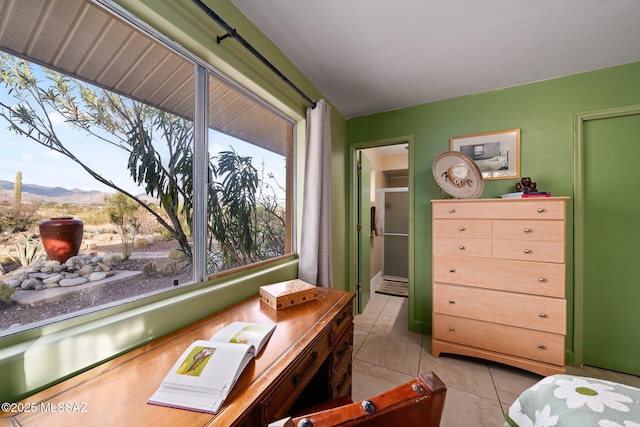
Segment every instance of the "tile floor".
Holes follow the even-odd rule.
[[[431,336],[408,331],[408,299],[372,293],[371,298],[363,313],[355,317],[354,324],[353,381],[352,394],[354,402],[370,397],[397,386],[417,376],[419,372],[434,371],[448,387],[441,427],[489,426],[503,426],[504,413],[521,392],[541,379],[539,375],[491,362],[460,356],[446,355],[436,358],[431,356]],[[567,367],[570,374],[598,377],[640,387],[640,377],[633,376],[592,368],[579,368]]]

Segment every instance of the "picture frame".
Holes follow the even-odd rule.
[[[520,129],[505,130],[452,137],[450,139],[450,150],[462,152],[472,158],[479,168],[482,173],[483,179],[487,180],[508,179],[520,178]]]

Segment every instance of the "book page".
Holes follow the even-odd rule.
[[[162,387],[194,391],[221,396],[226,396],[237,378],[254,354],[254,347],[243,344],[231,344],[200,340],[195,342],[185,351],[174,365],[162,383]]]
[[[211,341],[216,342],[220,342],[251,345],[256,348],[255,353],[257,355],[273,332],[276,326],[275,324],[269,323],[264,324],[260,323],[232,322],[211,337]]]

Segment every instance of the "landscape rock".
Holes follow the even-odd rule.
[[[61,280],[59,283],[60,286],[63,287],[75,286],[83,284],[88,282],[88,279],[84,277],[77,277],[75,278],[69,278]]]
[[[114,274],[113,268],[103,262],[102,257],[98,256],[94,253],[89,254],[82,254],[69,258],[66,263],[61,264],[57,261],[51,261],[47,260],[34,262],[30,265],[11,272],[6,275],[0,277],[1,282],[12,288],[20,288],[24,290],[42,290],[62,286],[77,286],[92,281],[101,280]]]
[[[34,278],[28,278],[21,283],[21,288],[27,290],[32,290],[41,285],[42,285],[42,281],[39,280]]]

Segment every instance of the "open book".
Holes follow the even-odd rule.
[[[216,414],[240,375],[251,360],[259,353],[277,325],[239,322],[233,322],[213,335],[210,340],[199,340],[191,344],[178,359],[149,401],[152,404],[188,409]]]

